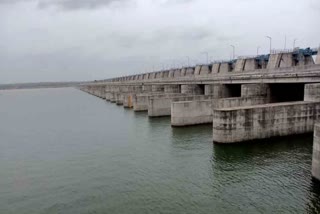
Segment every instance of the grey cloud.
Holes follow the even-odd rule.
[[[43,0],[38,3],[39,8],[58,7],[67,10],[87,9],[93,9],[101,7],[108,6],[115,4],[128,2],[130,0]]]

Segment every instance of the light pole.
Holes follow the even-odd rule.
[[[271,55],[272,43],[272,37],[268,36],[265,37],[268,38],[270,41],[270,53]]]
[[[257,48],[257,57],[259,55],[259,51],[260,47],[259,45]]]
[[[233,45],[229,45],[232,47],[233,51],[233,59],[235,59],[235,46]]]

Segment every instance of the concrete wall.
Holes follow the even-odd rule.
[[[204,99],[194,99],[190,101],[179,102],[173,101],[171,107],[171,126],[186,126],[199,124],[212,123],[213,119],[212,114],[213,109],[218,108],[227,108],[237,106],[246,106],[259,104],[263,104],[267,102],[267,99],[262,97],[253,97],[233,98],[213,99],[213,96],[200,96]]]
[[[247,107],[241,107],[218,109],[213,109],[213,141],[219,143],[233,143],[251,140],[282,136],[312,132],[315,121],[320,118],[320,102],[311,102],[302,101],[298,102],[282,103],[258,105]]]
[[[142,95],[133,95],[132,97],[133,103],[133,107],[134,111],[147,111],[148,109],[148,97],[151,95],[146,95],[140,94]]]
[[[152,92],[152,85],[143,85],[142,88],[142,92],[144,93],[148,93]]]
[[[317,54],[315,62],[316,64],[320,64],[320,47],[318,50],[318,54]]]
[[[246,60],[244,59],[238,59],[236,62],[234,71],[237,72],[239,72],[244,71]]]
[[[181,69],[176,69],[174,72],[174,78],[179,78],[181,75]]]
[[[257,61],[253,58],[249,58],[251,59],[246,59],[245,65],[244,67],[244,71],[253,71],[258,68]]]
[[[318,123],[319,124],[315,124],[314,129],[314,133],[313,148],[312,165],[312,176],[320,181],[320,124]]]
[[[126,108],[133,108],[133,96],[135,95],[131,94],[124,94],[123,102],[123,106]]]
[[[220,66],[219,73],[224,74],[229,74],[227,73],[231,72],[231,68],[229,64],[230,63],[221,63]]]
[[[186,69],[186,73],[185,76],[192,77],[194,76],[194,68],[189,67]]]
[[[202,89],[199,85],[195,84],[188,84],[186,85],[181,85],[181,93],[183,94],[187,94],[200,95],[204,94],[204,89]]]
[[[320,84],[307,84],[305,85],[304,94],[304,101],[320,101]]]
[[[203,101],[191,101],[177,102],[173,102],[171,105],[171,125],[174,126],[184,126],[211,123],[212,121],[212,115],[211,100],[207,100]]]
[[[211,72],[209,65],[202,65],[200,69],[200,76],[206,76],[210,74]]]
[[[268,61],[267,69],[273,69],[287,67],[292,67],[294,65],[293,54],[291,53],[280,53],[276,54],[271,54],[269,58],[269,63]]]
[[[242,84],[241,87],[241,97],[266,97],[270,98],[270,88],[268,84]]]
[[[195,74],[195,76],[199,76],[200,75],[201,65],[197,65],[195,68],[194,76]]]
[[[168,85],[164,85],[164,93],[169,93],[167,94],[172,93],[181,93],[181,89],[180,85],[172,84]]]
[[[221,64],[219,63],[215,63],[212,65],[212,69],[211,74],[215,74],[219,73],[220,67]]]
[[[187,100],[189,96],[188,96],[181,94],[169,94],[165,95],[160,95],[150,96],[148,100],[148,116],[150,117],[169,116],[171,115],[171,104],[173,100]]]
[[[158,84],[156,85],[152,85],[152,92],[164,92],[164,85]]]

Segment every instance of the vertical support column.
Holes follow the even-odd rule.
[[[315,124],[314,129],[314,133],[313,148],[312,165],[312,176],[318,180],[320,181],[320,124],[318,123],[319,124]]]

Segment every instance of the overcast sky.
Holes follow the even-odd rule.
[[[236,45],[236,56],[251,55],[256,54],[258,45],[261,53],[268,53],[269,41],[265,38],[266,34],[273,38],[273,48],[284,49],[285,34],[287,38],[287,48],[292,48],[294,38],[298,47],[317,47],[320,42],[320,0],[195,0],[0,0],[0,83],[51,81],[71,81],[101,79],[150,71],[175,64],[187,64],[187,56],[190,56],[191,62],[203,63],[207,60],[204,52],[208,52],[211,58],[217,60],[230,58],[232,51],[231,45]]]

